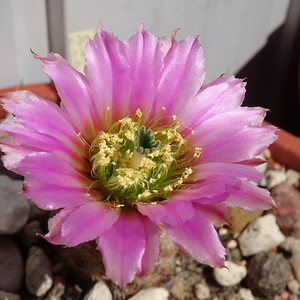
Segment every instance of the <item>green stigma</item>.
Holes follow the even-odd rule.
[[[192,169],[193,162],[200,156],[200,148],[189,148],[187,141],[178,132],[179,125],[173,117],[170,125],[155,128],[153,124],[148,130],[142,123],[142,114],[139,109],[133,117],[127,117],[122,119],[110,126],[108,132],[99,132],[97,136],[90,147],[90,161],[92,165],[91,175],[95,178],[95,183],[91,188],[100,188],[107,195],[106,199],[101,201],[106,202],[114,208],[118,208],[124,206],[129,206],[134,203],[156,203],[162,201],[167,200],[171,193],[179,189],[183,188],[193,170]]]
[[[160,141],[156,140],[151,129],[146,130],[145,126],[141,126],[140,129],[135,131],[134,136],[134,149],[141,154],[148,154],[152,153],[159,147],[160,143]]]

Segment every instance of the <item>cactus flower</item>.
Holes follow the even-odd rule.
[[[262,176],[254,167],[262,162],[253,157],[257,156],[276,139],[274,126],[261,126],[266,110],[261,108],[242,107],[245,91],[245,82],[233,77],[221,77],[202,87],[205,75],[203,51],[196,36],[176,42],[174,33],[171,37],[157,38],[142,26],[130,39],[123,42],[100,27],[93,40],[87,42],[85,75],[77,71],[59,55],[52,53],[43,58],[34,53],[35,58],[42,62],[45,73],[53,80],[61,100],[61,107],[27,91],[19,91],[5,94],[1,98],[5,109],[15,117],[0,124],[0,131],[8,134],[0,143],[5,155],[3,159],[6,168],[24,176],[24,194],[41,208],[49,210],[60,210],[49,222],[49,232],[43,237],[50,242],[71,247],[92,240],[96,241],[106,269],[106,275],[123,288],[135,276],[149,273],[158,261],[159,249],[158,227],[163,225],[171,240],[193,259],[212,266],[223,267],[225,252],[214,226],[226,223],[226,206],[235,207],[251,211],[270,208],[275,205],[267,190],[255,186],[248,181],[259,181]]]

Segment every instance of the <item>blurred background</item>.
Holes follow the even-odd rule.
[[[190,35],[200,35],[200,41],[203,47],[206,60],[206,83],[224,74],[227,76],[234,75],[241,78],[246,78],[248,88],[244,105],[266,107],[270,109],[267,120],[300,137],[299,65],[300,43],[300,0],[172,0],[34,0],[1,0],[0,13],[0,89],[15,86],[50,82],[42,71],[40,63],[33,59],[30,49],[42,56],[46,56],[51,51],[59,53],[80,69],[83,45],[88,37],[92,36],[101,23],[108,31],[112,32],[122,40],[127,39],[136,32],[141,22],[145,22],[145,28],[158,36],[170,35],[175,29],[180,28],[177,34],[178,41]]]

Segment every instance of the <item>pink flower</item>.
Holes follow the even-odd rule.
[[[274,126],[261,126],[266,110],[259,108],[241,107],[245,91],[245,83],[238,79],[221,77],[201,88],[204,78],[204,61],[202,49],[195,36],[176,42],[174,37],[157,38],[142,26],[129,40],[122,42],[101,27],[93,40],[87,44],[85,76],[76,71],[60,55],[52,53],[44,58],[34,55],[38,59],[42,61],[45,71],[54,82],[62,101],[61,107],[26,91],[5,94],[2,98],[6,110],[12,113],[15,117],[2,123],[0,129],[9,134],[1,143],[1,148],[6,154],[3,159],[8,169],[25,176],[25,194],[41,208],[50,210],[61,209],[49,222],[49,232],[45,237],[49,242],[72,247],[84,242],[96,239],[109,277],[122,287],[133,280],[135,274],[147,274],[158,261],[159,238],[158,226],[163,224],[173,242],[195,260],[213,266],[222,267],[225,251],[213,226],[226,223],[226,206],[236,207],[251,211],[270,208],[274,203],[265,189],[258,188],[245,180],[258,181],[263,176],[252,167],[262,163],[254,158],[276,139]]]

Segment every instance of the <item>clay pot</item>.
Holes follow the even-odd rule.
[[[291,168],[299,172],[300,172],[300,138],[284,130],[280,129],[276,133],[278,136],[278,138],[269,148],[271,152],[273,160],[283,165],[287,168]],[[264,122],[264,125],[271,125],[267,122]]]

